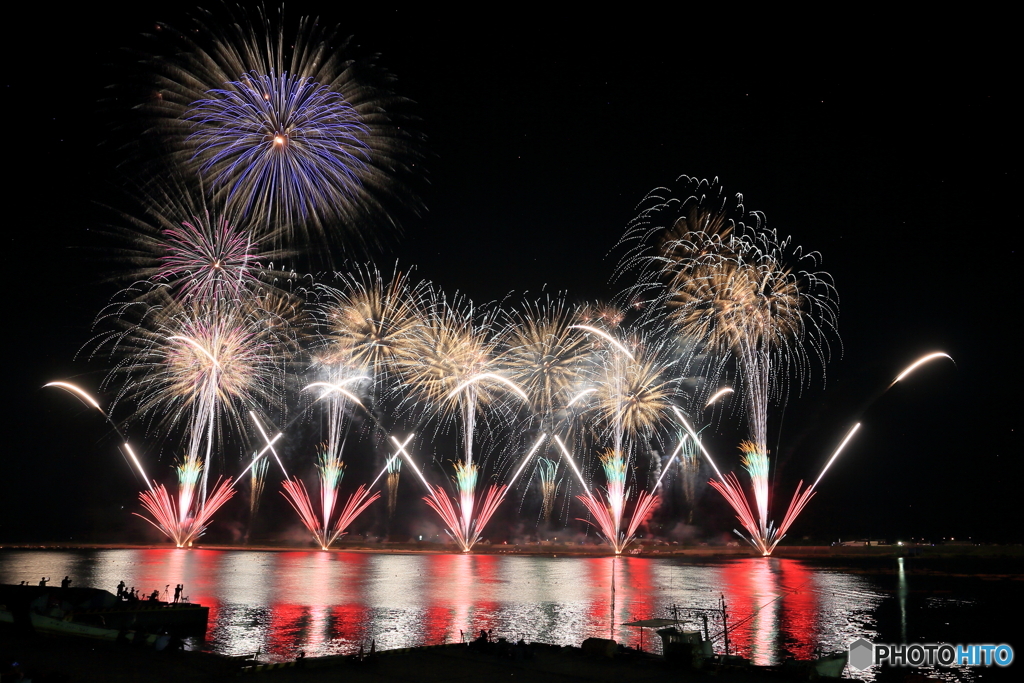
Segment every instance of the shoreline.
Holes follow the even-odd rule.
[[[883,545],[879,546],[781,546],[773,553],[772,558],[824,560],[849,559],[890,559],[903,558],[915,561],[939,559],[998,559],[1003,560],[1024,559],[1024,545]],[[196,545],[181,550],[247,551],[262,552],[343,552],[385,554],[461,554],[455,545],[424,542],[340,542],[325,550],[306,545],[291,545],[283,543],[225,544],[213,543]],[[714,561],[758,557],[750,548],[719,546],[678,546],[652,545],[632,548],[620,556],[632,558],[670,558]],[[491,545],[479,544],[467,554],[484,555],[499,555],[587,557],[613,557],[605,546],[578,546],[547,543],[533,543],[518,545],[507,544]],[[172,550],[174,546],[168,543],[106,543],[52,542],[48,543],[0,543],[0,550]]]

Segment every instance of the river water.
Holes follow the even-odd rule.
[[[844,650],[859,637],[886,643],[902,634],[879,632],[879,616],[887,603],[898,602],[902,629],[906,631],[906,583],[901,572],[897,590],[888,590],[869,577],[782,558],[741,558],[697,565],[674,559],[463,554],[386,554],[307,551],[277,552],[188,549],[114,549],[106,550],[0,550],[0,583],[38,582],[40,576],[52,577],[54,584],[67,574],[78,585],[114,590],[120,580],[146,594],[182,583],[189,600],[211,607],[207,635],[192,642],[193,647],[230,655],[258,654],[261,661],[293,660],[301,650],[308,656],[353,653],[374,643],[379,650],[458,641],[487,629],[493,636],[578,646],[586,637],[612,638],[627,645],[640,646],[641,629],[622,625],[636,619],[671,616],[673,608],[717,608],[725,598],[730,650],[761,664],[777,664],[787,657],[810,658],[818,651]],[[721,618],[712,612],[708,628],[720,653],[725,647]],[[659,639],[648,628],[643,635],[643,649],[660,652]],[[952,670],[942,677],[967,681],[976,677],[972,671]],[[871,680],[871,671],[852,675]],[[691,628],[703,628],[696,615]]]

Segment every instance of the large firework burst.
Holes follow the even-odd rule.
[[[274,270],[274,263],[287,256],[287,252],[273,247],[274,236],[266,233],[257,237],[249,220],[242,215],[223,206],[222,202],[208,200],[196,186],[179,177],[151,183],[137,193],[142,212],[137,216],[121,214],[122,227],[115,230],[116,237],[127,238],[128,245],[115,251],[116,255],[131,267],[126,276],[131,279],[132,297],[144,299],[159,299],[154,292],[177,301],[211,302],[237,299],[268,289],[274,278],[287,278],[289,274]]]
[[[339,286],[324,286],[318,289],[318,309],[325,345],[319,356],[323,364],[342,365],[363,372],[373,378],[375,389],[388,385],[398,371],[399,362],[410,357],[411,349],[416,348],[413,333],[422,318],[424,285],[413,285],[406,274],[397,273],[389,280],[384,280],[375,268],[367,267],[342,275]]]
[[[770,401],[784,402],[790,378],[795,374],[802,385],[809,373],[809,348],[823,364],[829,353],[829,338],[836,328],[837,308],[830,276],[801,266],[817,267],[816,254],[808,254],[765,228],[760,213],[744,213],[741,195],[730,203],[718,185],[682,178],[685,199],[665,198],[664,193],[654,193],[628,234],[639,241],[625,267],[637,266],[653,279],[641,279],[641,287],[653,287],[655,281],[663,283],[668,318],[678,334],[697,343],[719,360],[719,372],[729,358],[735,360],[750,431],[750,440],[742,445],[742,463],[751,478],[757,510],[757,526],[744,522],[756,547],[766,554],[774,534],[769,515],[767,416]],[[660,233],[655,254],[643,253],[643,239]],[[735,491],[726,497],[734,507],[747,499]],[[749,510],[736,510],[742,519],[754,519]]]
[[[389,195],[407,199],[398,178],[406,169],[404,159],[414,159],[406,129],[395,123],[391,111],[402,108],[404,101],[389,92],[390,77],[370,61],[344,59],[345,45],[335,30],[326,29],[314,19],[303,17],[292,31],[280,16],[241,13],[225,23],[208,16],[198,17],[194,32],[180,32],[162,25],[163,32],[178,38],[171,57],[155,59],[157,93],[148,106],[165,124],[179,165],[203,178],[212,193],[266,227],[283,226],[288,236],[321,240],[342,229],[359,242],[374,242],[376,237],[360,231],[367,218],[388,218],[382,200]]]
[[[655,432],[659,424],[669,416],[673,401],[679,397],[679,377],[671,372],[674,361],[664,357],[656,342],[650,340],[645,342],[627,342],[622,349],[610,347],[602,354],[602,361],[597,373],[596,390],[585,404],[584,415],[592,420],[592,424],[601,429],[604,440],[610,440],[615,451],[628,452],[636,443],[648,440]]]
[[[287,365],[298,351],[295,316],[301,314],[292,302],[272,294],[232,302],[231,306],[216,302],[166,302],[161,306],[140,303],[126,304],[115,310],[126,329],[102,335],[99,345],[120,360],[105,382],[119,384],[118,402],[132,403],[135,415],[161,423],[169,434],[183,429],[186,461],[194,460],[203,464],[202,497],[210,473],[215,440],[222,435],[225,422],[239,435],[245,438],[244,418],[249,410],[277,407],[281,395]]]
[[[523,308],[508,315],[504,329],[500,336],[503,349],[498,361],[502,369],[530,396],[532,411],[540,420],[542,429],[551,429],[557,413],[571,398],[581,385],[586,385],[593,369],[593,350],[585,331],[577,327],[578,311],[561,300],[546,300]]]

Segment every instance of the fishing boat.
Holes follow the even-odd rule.
[[[788,660],[780,666],[755,666],[747,659],[730,652],[727,616],[724,599],[719,609],[685,608],[673,608],[673,618],[653,618],[624,623],[623,626],[637,627],[641,629],[655,629],[662,642],[662,652],[665,659],[686,668],[718,670],[748,669],[753,670],[781,670],[789,678],[802,679],[841,678],[846,667],[848,655],[846,651],[824,654],[810,660]],[[708,615],[716,615],[722,625],[722,632],[712,637],[709,631]],[[720,638],[724,644],[725,653],[714,653],[712,642]],[[700,619],[702,628],[687,630],[683,624]]]

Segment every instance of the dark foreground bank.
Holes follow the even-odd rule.
[[[346,656],[304,659],[272,665],[257,665],[250,661],[197,652],[158,652],[113,644],[4,635],[0,647],[0,681],[15,680],[19,674],[36,682],[114,683],[144,681],[161,682],[239,680],[289,682],[347,681],[353,683],[403,681],[415,682],[516,680],[545,682],[588,681],[662,681],[684,677],[688,682],[807,681],[812,676],[805,667],[754,668],[739,666],[720,667],[712,671],[693,671],[679,663],[627,649],[609,657],[606,652],[537,644],[519,646],[490,643],[488,647],[454,644]]]

